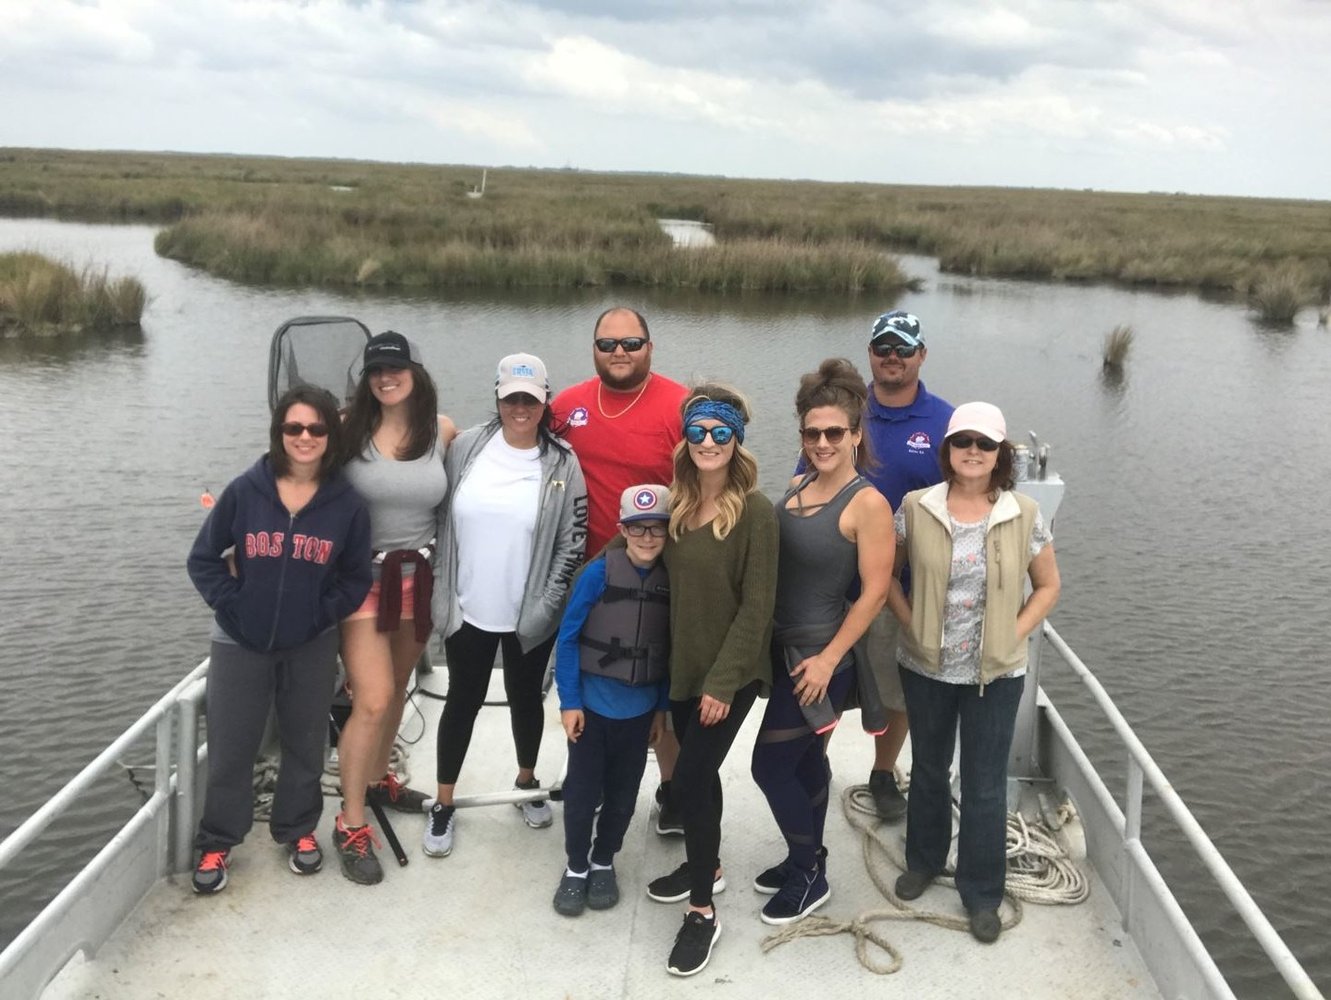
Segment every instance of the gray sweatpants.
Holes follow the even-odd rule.
[[[208,775],[204,810],[195,844],[200,850],[223,850],[242,842],[253,825],[253,770],[271,706],[275,705],[282,758],[269,822],[272,836],[279,843],[288,843],[314,831],[324,806],[321,785],[330,706],[333,699],[339,638],[336,627],[299,647],[270,653],[257,653],[234,644],[213,642],[206,692]]]

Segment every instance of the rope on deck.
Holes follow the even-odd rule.
[[[894,895],[895,872],[905,872],[905,861],[897,849],[895,839],[884,834],[885,826],[877,817],[869,787],[863,784],[844,789],[841,799],[843,812],[848,822],[860,833],[864,863],[871,880],[891,907],[868,910],[847,921],[814,915],[765,937],[761,943],[764,953],[798,938],[852,934],[857,957],[863,967],[881,976],[896,973],[903,965],[902,955],[875,924],[898,920],[917,920],[954,930],[969,932],[969,918],[911,907]],[[1030,824],[1018,813],[1007,815],[1007,845],[1008,871],[1005,897],[1011,912],[999,912],[1004,932],[1019,924],[1023,916],[1023,901],[1044,905],[1071,905],[1084,901],[1089,896],[1089,882],[1043,824]],[[1073,815],[1070,803],[1060,807],[1060,817],[1066,821]],[[954,879],[945,873],[935,881],[945,885],[955,885]],[[887,961],[875,957],[869,946],[875,946],[887,955]],[[887,861],[896,871],[888,870]]]

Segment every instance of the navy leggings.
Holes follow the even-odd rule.
[[[794,683],[787,671],[781,649],[773,646],[773,685],[752,756],[751,773],[767,800],[787,845],[789,861],[805,871],[811,871],[817,866],[817,853],[822,844],[827,811],[831,772],[825,751],[825,738],[810,730],[794,692]],[[839,716],[855,682],[855,667],[850,667],[832,676],[826,694]]]
[[[684,824],[686,855],[690,878],[690,905],[698,907],[711,906],[714,875],[719,865],[719,849],[721,837],[722,791],[719,770],[742,724],[757,696],[759,683],[754,681],[734,693],[727,718],[715,725],[704,728],[699,719],[700,698],[670,702],[671,714],[680,750],[670,787],[670,794]]]
[[[526,653],[522,652],[516,633],[492,633],[465,622],[458,631],[444,640],[449,676],[447,701],[439,723],[437,742],[437,781],[449,786],[456,783],[472,737],[476,718],[485,700],[497,650],[502,649],[504,683],[519,769],[536,767],[544,721],[542,685],[548,661],[557,636],[553,635]]]

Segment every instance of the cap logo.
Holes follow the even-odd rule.
[[[528,364],[520,363],[513,366],[512,371],[512,377],[518,377],[535,378],[536,374],[533,368]]]
[[[651,511],[656,507],[657,499],[654,492],[648,489],[644,489],[637,492],[633,499],[634,508],[641,511]]]
[[[376,350],[385,351],[400,352],[402,347],[394,343],[383,342],[375,346]]]

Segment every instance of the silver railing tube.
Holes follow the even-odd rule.
[[[1129,799],[1125,812],[1139,832],[1142,784],[1141,777],[1145,778],[1284,980],[1299,1000],[1326,1000],[1250,895],[1129,725],[1092,672],[1049,623],[1044,622],[1043,634],[1087,687],[1140,770],[1140,776],[1130,777]],[[1129,832],[1129,839],[1138,839]]]
[[[157,702],[5,839],[0,845],[0,869],[7,866],[55,820],[69,809],[105,771],[118,764],[118,758],[146,734],[170,708],[175,700],[188,684],[206,673],[209,661],[205,660]]]

